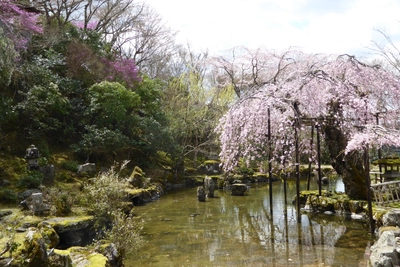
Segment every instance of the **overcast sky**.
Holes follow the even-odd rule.
[[[179,32],[177,38],[178,42],[184,44],[189,43],[195,50],[208,50],[212,53],[218,54],[233,47],[242,45],[251,48],[264,47],[270,49],[284,50],[290,47],[299,47],[305,52],[335,54],[350,54],[360,57],[365,56],[371,51],[364,48],[373,40],[380,42],[378,33],[373,29],[380,29],[386,31],[395,41],[400,40],[400,0],[200,0],[144,0],[159,13],[169,27]]]

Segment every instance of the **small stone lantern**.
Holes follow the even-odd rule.
[[[28,169],[31,170],[37,170],[39,169],[39,165],[38,160],[40,158],[40,154],[38,148],[34,147],[36,146],[32,144],[29,148],[26,149],[26,153],[25,158],[28,164]]]

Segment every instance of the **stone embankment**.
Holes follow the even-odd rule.
[[[400,209],[391,209],[385,213],[381,218],[377,220],[377,225],[381,225],[378,231],[378,240],[371,246],[370,251],[370,266],[375,267],[387,267],[400,266]]]
[[[99,229],[95,227],[95,221],[94,216],[86,215],[77,215],[65,217],[51,217],[45,214],[41,214],[31,211],[25,211],[18,208],[13,208],[0,211],[0,266],[32,266],[61,267],[80,266],[113,267],[121,266],[122,260],[118,255],[118,251],[112,243],[100,242],[96,247],[90,246],[93,242]],[[154,184],[145,189],[126,189],[130,202],[123,203],[123,207],[126,212],[130,212],[134,205],[141,205],[157,198],[164,194],[164,189],[160,184]]]

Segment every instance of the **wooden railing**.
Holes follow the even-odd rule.
[[[379,205],[383,205],[395,202],[400,202],[400,180],[396,180],[396,181],[385,182],[371,185],[371,187],[375,200],[375,202]]]

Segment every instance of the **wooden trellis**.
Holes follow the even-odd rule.
[[[371,188],[373,192],[375,200],[378,205],[383,205],[395,202],[400,202],[400,180],[396,181],[393,181],[376,184],[371,185]]]

